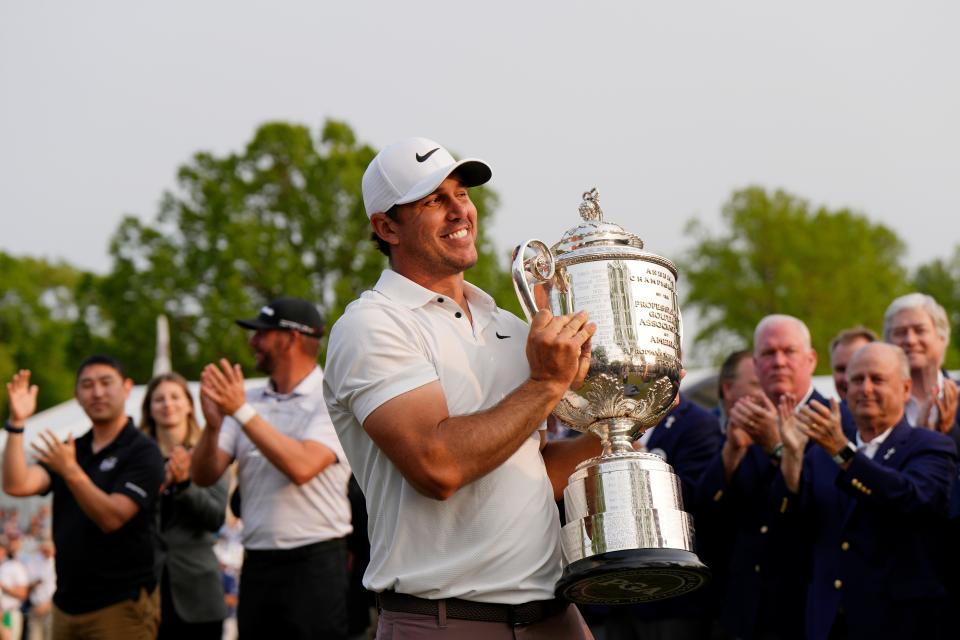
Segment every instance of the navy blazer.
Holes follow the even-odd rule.
[[[790,508],[801,514],[812,536],[812,570],[808,590],[806,620],[807,638],[827,638],[842,606],[850,637],[921,637],[934,632],[940,599],[946,594],[937,573],[938,556],[935,543],[947,504],[951,483],[956,471],[956,447],[949,438],[933,431],[913,428],[902,418],[871,459],[858,452],[845,472],[821,446],[809,449],[805,456],[799,495]]]
[[[940,548],[943,553],[943,561],[941,565],[941,572],[954,611],[958,611],[957,607],[960,607],[960,542],[960,487],[960,475],[955,475],[948,512],[948,521],[943,530],[940,542]],[[958,413],[954,426],[946,435],[954,440],[960,452],[960,411]],[[944,376],[959,385],[960,381],[952,378],[944,370]]]
[[[782,494],[776,487],[778,468],[759,445],[751,445],[728,484],[725,480],[721,452],[716,453],[695,487],[695,509],[699,516],[698,539],[702,541],[702,558],[714,572],[719,600],[715,603],[722,626],[736,637],[748,639],[754,637],[759,629],[786,638],[803,638],[804,605],[809,559],[803,552],[803,532],[788,521]],[[855,429],[851,413],[841,404],[842,422],[848,437],[854,438]],[[829,401],[814,389],[807,403],[815,400],[829,407]]]
[[[680,481],[685,505],[692,505],[694,501],[694,493],[698,480],[721,446],[722,438],[718,419],[712,414],[681,395],[678,406],[674,409],[654,428],[646,445],[648,451],[659,455],[672,466]]]

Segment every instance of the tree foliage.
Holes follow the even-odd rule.
[[[29,257],[16,257],[0,251],[0,380],[5,384],[18,369],[32,370],[32,382],[40,386],[39,406],[46,407],[55,404],[72,395],[74,371],[74,363],[68,360],[73,325],[78,315],[78,309],[74,298],[76,287],[83,278],[90,276],[68,265]],[[0,396],[0,415],[6,416],[7,400],[5,390]]]
[[[960,312],[960,244],[954,250],[952,257],[945,259],[936,259],[919,267],[914,275],[913,282],[915,290],[932,295],[947,311],[952,330],[951,335],[951,343],[948,347],[945,365],[950,369],[960,367]]]
[[[376,150],[358,142],[351,128],[342,122],[327,121],[316,141],[306,126],[277,122],[260,126],[242,152],[218,156],[203,151],[178,170],[178,190],[164,194],[157,219],[147,224],[134,217],[125,218],[111,240],[112,271],[102,284],[100,313],[109,327],[115,353],[129,365],[137,380],[145,380],[151,371],[155,317],[162,312],[170,318],[174,367],[189,376],[197,376],[203,365],[223,356],[252,366],[245,332],[233,325],[236,318],[253,316],[263,302],[281,295],[299,296],[316,302],[331,325],[350,301],[374,284],[386,262],[372,242],[360,190],[362,174]],[[487,237],[478,238],[483,255],[477,271],[467,276],[479,286],[501,293],[510,282],[493,254]],[[477,189],[473,194],[482,221],[488,218],[496,199],[488,189]]]
[[[879,330],[885,308],[893,298],[907,290],[906,269],[901,265],[905,246],[893,231],[847,209],[813,208],[807,201],[780,190],[770,193],[756,186],[735,192],[721,211],[726,230],[716,235],[695,220],[687,226],[696,241],[681,262],[681,285],[686,282],[686,308],[694,310],[701,322],[695,345],[713,358],[721,358],[729,348],[750,346],[755,325],[766,314],[787,313],[803,319],[810,329],[820,358],[819,371],[828,370],[828,343],[841,329],[861,323]]]

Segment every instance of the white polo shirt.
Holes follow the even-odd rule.
[[[246,391],[246,398],[262,417],[281,433],[298,440],[314,440],[332,449],[338,460],[308,482],[298,486],[272,464],[261,452],[232,417],[225,417],[217,446],[239,461],[239,481],[243,527],[243,546],[248,549],[288,549],[346,536],[352,531],[351,511],[347,494],[347,485],[351,472],[325,406],[323,395],[323,374],[318,366],[288,394],[277,394],[270,386]]]
[[[525,351],[528,326],[513,315],[497,308],[491,296],[467,283],[465,293],[474,324],[453,301],[425,288],[388,269],[372,289],[350,304],[330,333],[324,388],[329,411],[344,449],[367,499],[371,560],[363,584],[377,593],[388,589],[429,599],[456,597],[475,601],[512,604],[552,598],[561,571],[558,512],[539,447],[540,437],[535,431],[503,465],[460,489],[445,502],[426,497],[409,484],[361,426],[368,416],[387,400],[439,380],[452,416],[476,413],[496,405],[530,376]]]
[[[10,558],[0,564],[0,584],[9,587],[22,587],[30,585],[27,570],[19,560]],[[19,610],[23,601],[3,591],[0,595],[0,609],[4,611]]]

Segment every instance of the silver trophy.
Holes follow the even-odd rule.
[[[579,464],[563,493],[566,521],[561,533],[563,570],[556,592],[574,602],[595,604],[623,604],[655,601],[688,593],[705,584],[710,572],[695,555],[693,521],[683,509],[680,484],[670,465],[655,455],[633,450],[632,441],[669,414],[680,385],[682,324],[676,294],[677,269],[669,260],[643,250],[643,240],[614,223],[604,222],[596,188],[584,194],[579,210],[583,220],[550,249],[538,239],[521,244],[512,267],[514,285],[528,320],[544,305],[556,316],[586,310],[598,329],[592,340],[591,365],[583,386],[566,393],[552,414],[574,430],[596,434],[602,442],[602,455]]]

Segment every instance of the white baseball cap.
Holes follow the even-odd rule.
[[[490,168],[484,161],[473,158],[456,161],[448,151],[436,142],[425,138],[413,137],[389,145],[380,151],[367,168],[362,179],[362,190],[365,207],[368,217],[375,213],[385,212],[395,205],[413,202],[430,194],[454,171],[458,170],[464,186],[470,187],[481,185],[490,180],[492,173]]]

